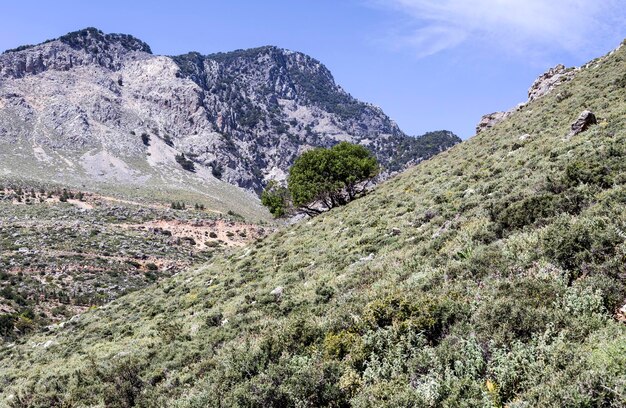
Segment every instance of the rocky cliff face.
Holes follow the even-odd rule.
[[[172,164],[177,155],[179,163],[188,160],[198,176],[219,179],[259,193],[266,180],[283,178],[292,162],[303,150],[317,146],[329,146],[342,140],[359,143],[371,149],[389,170],[397,170],[458,143],[459,139],[448,132],[441,132],[426,141],[406,136],[378,107],[357,101],[336,84],[330,72],[319,62],[303,54],[273,47],[266,47],[205,56],[195,53],[174,57],[152,55],[149,45],[129,35],[109,34],[89,28],[34,46],[23,46],[0,55],[0,144],[20,145],[22,155],[34,157],[39,166],[51,166],[58,175],[66,165],[74,174],[83,172],[87,178],[117,182],[145,181],[172,176],[168,170],[155,176],[153,170],[164,163]]]
[[[119,70],[126,59],[131,58],[133,53],[144,53],[151,54],[151,49],[147,44],[129,35],[121,34],[105,34],[93,27],[76,32],[70,33],[55,40],[50,40],[38,45],[28,45],[5,51],[2,56],[2,63],[0,67],[0,78],[22,78],[27,75],[35,75],[47,70],[68,71],[73,68],[88,65],[97,65],[112,70]]]

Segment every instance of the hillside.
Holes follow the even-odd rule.
[[[180,272],[194,265],[205,263],[217,253],[241,246],[271,232],[274,227],[251,224],[236,214],[221,214],[205,209],[202,204],[187,202],[185,209],[178,209],[178,201],[174,209],[161,204],[147,204],[78,191],[37,188],[28,189],[0,184],[0,309],[0,335],[6,342],[53,324],[66,320],[95,306],[103,305],[124,294]],[[8,324],[12,320],[14,331]]]
[[[378,186],[372,193],[343,207],[280,231],[245,248],[131,294],[56,327],[13,344],[5,344],[0,351],[0,394],[13,407],[87,406],[194,407],[249,406],[368,406],[623,407],[626,403],[626,325],[622,324],[626,287],[626,46],[591,62],[551,92],[526,104],[493,127]],[[593,110],[599,121],[580,134],[570,135],[571,127],[583,110]]]
[[[132,197],[194,193],[196,200],[203,196],[214,209],[253,214],[258,211],[258,201],[231,188],[229,183],[258,194],[269,179],[282,179],[295,158],[305,149],[316,146],[329,146],[345,139],[369,147],[389,171],[397,171],[458,143],[460,139],[449,132],[432,133],[427,141],[407,136],[377,107],[356,100],[336,84],[329,70],[318,61],[304,54],[270,46],[205,56],[195,53],[172,57],[153,55],[148,45],[129,35],[104,33],[94,28],[87,28],[38,45],[24,46],[0,54],[0,177],[52,182],[77,188],[87,185],[107,194],[120,192]]]

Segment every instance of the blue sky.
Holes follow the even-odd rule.
[[[107,32],[119,32],[131,34],[147,42],[157,54],[175,55],[194,50],[205,54],[271,44],[307,53],[321,61],[332,71],[337,82],[355,97],[379,106],[409,134],[418,135],[430,130],[449,129],[465,139],[473,135],[475,125],[483,114],[509,108],[526,99],[526,92],[533,80],[548,68],[557,64],[580,65],[615,48],[626,36],[626,0],[299,0],[157,1],[82,1],[58,0],[30,2],[4,2],[0,16],[0,50],[56,37],[91,25]]]

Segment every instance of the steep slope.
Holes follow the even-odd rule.
[[[507,406],[511,407],[624,406],[626,391],[626,326],[619,322],[626,296],[626,46],[590,63],[554,92],[531,102],[494,127],[380,185],[373,193],[348,205],[279,232],[239,252],[120,299],[64,325],[1,349],[0,393],[15,407],[77,406],[164,406],[187,407],[250,406]],[[594,111],[600,123],[569,138],[571,124],[585,108]]]
[[[7,51],[0,56],[0,172],[18,173],[42,180],[41,173],[54,175],[56,179],[70,183],[84,183],[152,186],[156,189],[192,183],[196,189],[211,194],[214,189],[226,189],[217,178],[258,193],[269,178],[282,178],[296,156],[310,146],[330,146],[342,139],[368,146],[390,171],[396,171],[456,144],[461,140],[447,131],[434,141],[434,149],[424,149],[420,139],[406,136],[379,108],[357,101],[339,87],[326,67],[309,56],[275,47],[267,47],[206,56],[194,53],[176,57],[154,56],[148,45],[128,35],[108,34],[89,28],[40,44]],[[195,173],[184,171],[174,157],[182,153],[195,166]],[[18,156],[19,164],[9,161]]]
[[[20,184],[26,187],[42,184],[52,187],[84,189],[118,197],[166,202],[174,200],[203,203],[213,210],[222,212],[233,211],[255,220],[268,218],[267,212],[263,209],[255,196],[214,177],[209,169],[198,165],[193,172],[184,170],[175,158],[181,153],[163,133],[158,136],[160,127],[153,119],[158,114],[188,118],[187,114],[163,109],[153,102],[164,87],[145,80],[149,77],[175,77],[177,66],[166,57],[154,57],[145,43],[126,35],[111,34],[105,35],[94,29],[88,29],[37,45],[6,52],[0,55],[0,182]],[[179,98],[194,99],[194,85],[183,81],[166,90]],[[118,77],[124,72],[134,80],[124,87]]]

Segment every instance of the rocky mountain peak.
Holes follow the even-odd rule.
[[[261,89],[272,93],[272,99],[280,98],[315,104],[323,108],[329,108],[326,98],[329,92],[343,94],[335,103],[344,102],[351,98],[336,84],[330,71],[319,61],[302,53],[292,51],[274,46],[265,46],[255,48],[222,53],[216,53],[204,56],[195,52],[173,57],[180,67],[182,76],[190,78],[204,88],[211,79],[222,78],[228,82],[247,88],[250,94],[257,93]]]
[[[69,33],[56,39],[47,40],[37,45],[27,45],[8,50],[0,55],[0,78],[21,78],[27,75],[35,75],[48,70],[66,71],[78,66],[94,64],[113,70],[121,69],[124,59],[130,55],[141,54],[150,55],[151,51],[150,47],[142,41],[130,35],[124,34],[106,34],[95,28],[88,28]]]
[[[144,42],[131,35],[125,34],[106,34],[94,27],[87,28],[71,32],[55,39],[48,40],[36,45],[25,45],[4,51],[2,54],[16,53],[37,47],[57,41],[66,44],[75,49],[81,49],[86,51],[95,53],[108,50],[112,46],[119,45],[129,51],[140,51],[152,54],[150,46]]]
[[[88,52],[97,53],[108,50],[112,47],[119,46],[128,51],[139,51],[151,54],[152,52],[150,46],[144,42],[131,35],[114,33],[110,34],[104,34],[101,30],[91,27],[72,32],[58,38],[59,41],[69,45],[75,49],[81,49]]]

